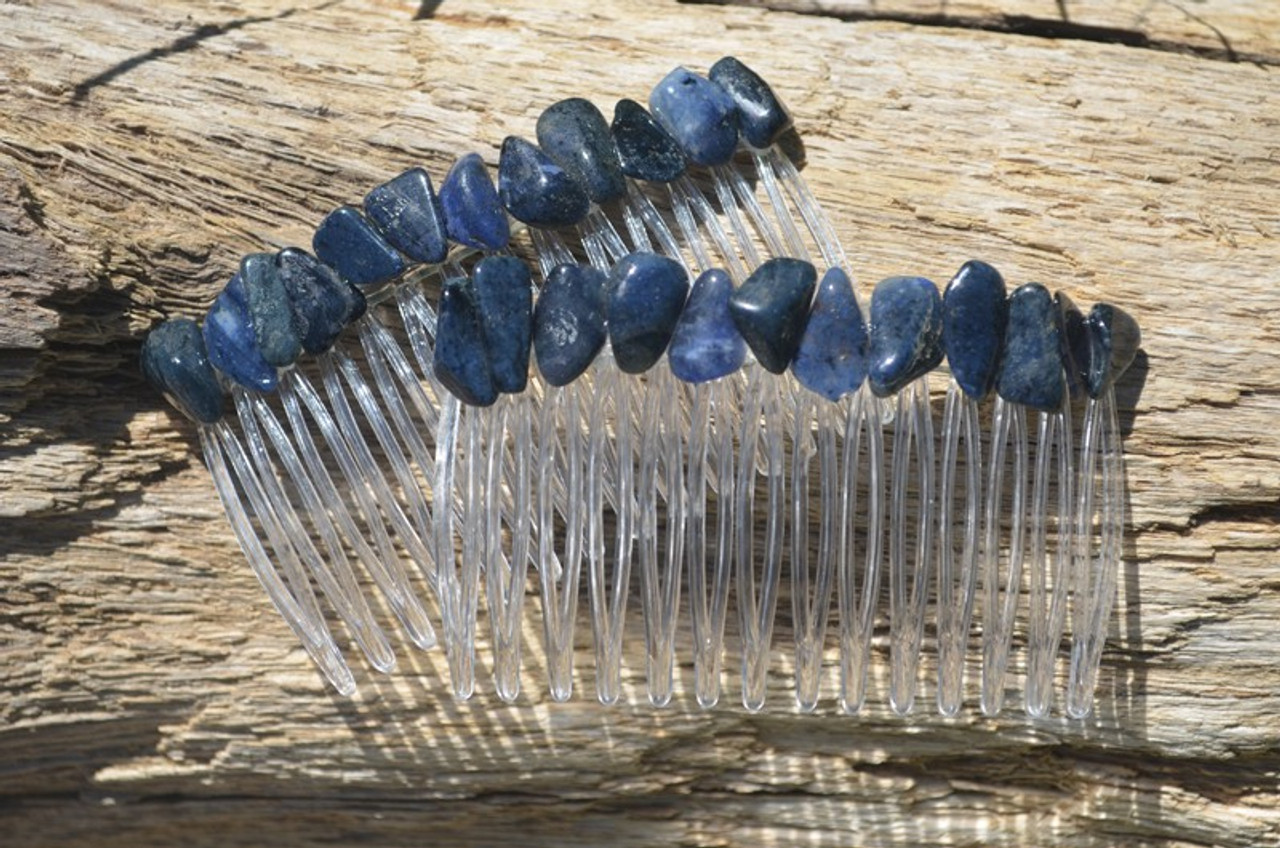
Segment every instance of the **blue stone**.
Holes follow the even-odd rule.
[[[1141,343],[1141,331],[1135,320],[1126,312],[1109,304],[1099,303],[1092,308],[1087,321],[1090,353],[1087,388],[1090,397],[1097,399],[1115,382],[1132,363],[1136,356]]]
[[[1081,397],[1085,393],[1090,361],[1090,341],[1085,317],[1066,293],[1059,291],[1054,294],[1054,302],[1057,315],[1062,362],[1069,394],[1074,397]]]
[[[622,99],[617,103],[610,129],[623,173],[634,179],[653,182],[670,182],[685,174],[687,167],[687,159],[678,142],[638,103],[629,99]]]
[[[1065,394],[1065,387],[1056,309],[1049,291],[1041,284],[1029,283],[1015,289],[1009,299],[1009,320],[997,389],[999,395],[1007,401],[1042,411],[1055,411],[1060,408]]]
[[[591,364],[606,340],[605,316],[607,279],[604,274],[588,266],[563,264],[554,268],[542,288],[535,307],[533,345],[539,370],[550,385],[563,386],[580,376]]]
[[[517,219],[532,226],[549,228],[576,224],[586,215],[590,207],[590,201],[585,191],[554,161],[530,142],[515,136],[510,136],[503,142],[499,165],[498,190],[504,207]]]
[[[803,386],[833,402],[859,388],[866,377],[868,366],[868,334],[850,279],[840,268],[830,268],[823,277],[815,294],[806,329],[791,367],[793,375]]]
[[[293,363],[301,352],[301,339],[292,308],[282,280],[278,272],[274,254],[256,253],[242,258],[238,275],[243,282],[250,323],[253,327],[258,348],[267,363],[277,368],[285,367]]]
[[[494,387],[500,392],[515,393],[523,391],[527,384],[533,323],[533,303],[531,275],[527,265],[513,256],[492,255],[484,258],[473,268],[472,281],[481,324],[484,332]]]
[[[601,205],[625,195],[626,186],[617,151],[611,139],[609,125],[597,107],[584,98],[570,98],[556,103],[544,110],[536,124],[536,137],[543,151],[586,191],[592,201]]]
[[[148,334],[140,354],[143,373],[150,383],[165,395],[176,408],[195,421],[208,424],[218,421],[223,416],[223,394],[208,358],[200,329],[197,324],[189,319],[171,319],[159,325]]]
[[[367,193],[363,204],[365,213],[390,244],[415,262],[437,264],[445,260],[448,247],[444,211],[427,172],[421,168],[412,168]]]
[[[274,391],[278,383],[278,373],[263,357],[258,347],[255,334],[249,319],[246,296],[241,278],[237,273],[217,297],[207,313],[203,326],[203,336],[210,364],[229,379],[245,388],[266,392]]]
[[[943,342],[950,369],[956,382],[969,397],[980,400],[991,391],[995,384],[1008,317],[1008,305],[1005,282],[997,270],[988,264],[974,260],[963,264],[946,288],[943,299]]]
[[[667,348],[689,292],[688,273],[681,264],[667,257],[648,252],[637,252],[628,255],[615,264],[609,275],[608,331],[613,353],[619,369],[625,373],[638,374],[648,370],[659,360]]]
[[[668,360],[673,374],[683,382],[698,383],[710,381],[736,372],[745,363],[746,344],[734,323],[728,306],[734,287],[729,275],[721,269],[710,269],[701,274],[694,283],[674,331],[668,350]]]
[[[762,149],[770,146],[793,124],[791,115],[766,82],[758,75],[734,57],[728,56],[716,62],[711,68],[709,74],[710,80],[726,91],[738,107],[741,134],[751,146]]]
[[[467,277],[456,277],[445,280],[441,293],[433,361],[433,373],[443,386],[463,402],[475,406],[488,406],[494,404],[498,393],[493,384],[485,339],[472,282]]]
[[[882,280],[873,291],[870,312],[869,341],[871,363],[868,378],[869,385],[875,395],[881,397],[892,395],[937,366],[943,358],[943,336],[942,302],[936,287],[929,279],[911,276],[898,276]]]
[[[330,213],[322,222],[314,234],[312,244],[315,255],[351,284],[365,288],[376,286],[389,281],[403,272],[405,265],[403,258],[353,206],[342,206]]]
[[[302,349],[309,354],[320,354],[330,349],[343,329],[363,315],[367,307],[365,297],[361,291],[343,280],[331,268],[321,263],[307,252],[297,248],[285,248],[275,257],[278,273],[283,283],[301,338]]]
[[[816,269],[808,262],[791,258],[773,258],[760,265],[730,298],[729,307],[734,324],[763,367],[776,375],[785,372],[794,358],[804,334],[817,277]]]
[[[496,190],[483,161],[478,154],[472,153],[459,158],[451,168],[440,188],[439,197],[444,213],[448,237],[460,244],[478,249],[494,251],[505,249],[510,237],[509,224]]]
[[[700,165],[711,166],[727,163],[732,156],[738,144],[738,109],[733,99],[726,91],[709,80],[682,67],[677,67],[651,91],[649,104],[654,116],[679,143],[690,160]]]

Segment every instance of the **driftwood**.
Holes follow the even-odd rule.
[[[525,0],[489,5],[471,0],[202,4],[46,1],[5,4],[0,34],[0,828],[6,845],[268,845],[371,843],[789,845],[1280,845],[1280,575],[1280,358],[1280,100],[1275,96],[1280,14],[1266,3],[778,2],[770,9],[605,0],[581,7]],[[1093,718],[1032,722],[1016,710],[985,721],[971,703],[959,720],[888,715],[881,696],[861,717],[839,716],[829,692],[818,716],[794,715],[781,682],[760,717],[726,705],[704,714],[684,695],[665,711],[644,706],[642,657],[626,658],[629,706],[605,710],[589,698],[554,706],[543,695],[533,628],[528,694],[514,707],[483,694],[463,705],[447,696],[441,657],[404,650],[394,676],[360,676],[361,695],[348,701],[328,692],[246,568],[195,451],[193,430],[137,377],[139,339],[161,316],[198,314],[245,251],[308,240],[309,225],[410,162],[442,173],[456,154],[477,148],[492,162],[506,133],[529,134],[540,108],[558,98],[639,96],[675,63],[704,67],[729,51],[765,72],[791,105],[808,150],[807,179],[832,215],[863,283],[908,270],[943,279],[968,256],[991,259],[1015,282],[1038,278],[1086,303],[1106,299],[1128,307],[1144,325],[1144,353],[1120,388],[1127,434],[1129,527],[1118,608]]]

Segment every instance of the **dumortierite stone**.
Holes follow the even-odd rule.
[[[577,378],[589,367],[606,340],[605,316],[607,279],[604,274],[588,266],[562,264],[553,269],[542,288],[535,307],[533,344],[538,366],[545,380],[553,386],[563,386]]]
[[[278,272],[274,254],[256,253],[242,258],[239,275],[244,284],[249,320],[254,330],[258,348],[266,362],[278,368],[292,364],[301,352],[301,339],[290,302],[282,280]]]
[[[254,330],[250,322],[245,291],[241,278],[237,273],[217,297],[207,313],[203,326],[203,336],[210,364],[229,379],[246,388],[266,392],[274,391],[278,383],[278,372],[263,357],[258,347]]]
[[[698,383],[710,381],[736,372],[745,362],[746,344],[733,322],[729,309],[729,301],[734,289],[729,275],[721,269],[710,269],[701,274],[694,283],[674,331],[668,350],[668,360],[673,374],[683,382]]]
[[[440,188],[439,198],[444,212],[448,236],[457,243],[483,250],[502,250],[507,246],[510,235],[509,224],[497,192],[482,159],[478,154],[472,153],[459,158],[451,168]]]
[[[285,248],[275,257],[277,269],[290,303],[301,338],[302,349],[309,354],[318,354],[329,350],[343,329],[363,315],[366,309],[366,299],[361,291],[343,280],[331,268],[321,263],[307,252],[296,248]]]
[[[713,65],[709,73],[710,80],[726,91],[738,106],[741,134],[752,147],[767,148],[783,133],[793,125],[791,115],[766,82],[757,74],[732,56],[722,58]]]
[[[595,105],[582,98],[570,98],[556,103],[544,110],[537,122],[536,135],[539,145],[548,156],[586,190],[591,200],[601,205],[625,195],[626,187],[617,152],[612,140],[608,123]]]
[[[729,308],[734,324],[763,367],[775,374],[784,373],[795,357],[805,330],[817,277],[816,269],[808,262],[791,258],[774,258],[762,263],[730,297]]]
[[[415,262],[437,264],[443,262],[446,257],[448,245],[443,208],[434,190],[429,174],[422,168],[412,168],[367,193],[363,204],[366,215],[392,245]]]
[[[1078,397],[1084,395],[1090,361],[1090,341],[1085,317],[1066,293],[1059,291],[1054,294],[1054,302],[1057,313],[1059,335],[1063,368],[1066,376],[1067,387],[1071,396]]]
[[[643,373],[654,365],[666,350],[689,292],[688,274],[681,264],[667,257],[648,252],[637,252],[628,255],[615,264],[609,275],[610,296],[607,313],[609,339],[619,370],[633,374]]]
[[[223,395],[207,356],[205,345],[200,329],[195,322],[188,319],[172,319],[161,324],[148,334],[141,351],[141,364],[144,376],[182,412],[197,422],[214,423],[223,416]]]
[[[954,380],[969,397],[980,400],[992,390],[999,370],[1000,358],[1008,317],[1008,305],[1005,282],[997,270],[988,264],[974,260],[963,264],[948,285],[943,296],[943,345]]]
[[[677,67],[651,91],[649,104],[654,116],[679,143],[690,160],[700,165],[711,166],[727,163],[732,156],[738,143],[738,108],[732,97],[723,89],[705,78],[682,67]]]
[[[1126,312],[1109,304],[1098,303],[1091,309],[1087,322],[1090,345],[1090,356],[1086,387],[1090,397],[1099,398],[1104,392],[1132,363],[1138,351],[1141,341],[1140,328],[1134,319]]]
[[[475,406],[488,406],[494,403],[498,394],[493,384],[484,333],[471,280],[465,277],[455,277],[445,281],[441,293],[433,361],[433,373],[444,387],[465,403]]]
[[[515,393],[523,391],[527,383],[533,323],[533,303],[531,275],[525,263],[511,256],[494,255],[483,258],[476,266],[471,277],[481,325],[484,332],[494,387],[500,392]]]
[[[500,155],[498,189],[503,205],[517,219],[532,226],[543,227],[569,226],[578,222],[588,213],[590,202],[585,190],[545,153],[529,142],[516,136],[510,136],[504,141]]]
[[[1030,283],[1016,288],[1009,298],[1009,320],[997,389],[999,395],[1007,401],[1020,404],[1041,411],[1055,411],[1060,408],[1065,392],[1065,387],[1056,307],[1048,290],[1040,284]]]
[[[865,378],[868,370],[868,333],[849,278],[840,268],[830,268],[824,275],[815,294],[807,325],[791,368],[796,379],[808,389],[832,401],[857,390]]]
[[[936,286],[928,279],[911,276],[898,276],[882,280],[874,289],[871,303],[869,334],[870,363],[868,382],[874,394],[880,398],[892,395],[937,366],[943,358],[943,305]]]
[[[405,266],[403,258],[354,207],[342,206],[330,213],[322,222],[313,236],[312,244],[315,255],[347,281],[363,288],[373,287],[389,281],[403,272]]]
[[[678,142],[638,103],[629,99],[621,99],[616,105],[610,129],[623,174],[634,179],[652,182],[670,182],[684,174],[687,168],[687,159]]]

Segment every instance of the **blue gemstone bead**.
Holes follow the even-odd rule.
[[[249,319],[246,296],[241,278],[237,273],[217,297],[207,314],[203,326],[203,336],[210,364],[229,379],[246,388],[266,392],[274,391],[278,383],[278,373],[263,357],[258,347],[255,334]]]
[[[563,386],[580,376],[590,365],[603,346],[606,338],[605,320],[607,279],[604,274],[588,266],[565,264],[555,267],[544,284],[534,310],[534,330],[533,345],[539,370],[550,385]]]
[[[870,362],[868,381],[873,393],[880,398],[892,395],[937,366],[943,358],[942,337],[943,333],[942,302],[934,283],[922,277],[901,276],[884,279],[874,289],[871,303],[869,332]]]
[[[415,262],[437,264],[445,260],[448,248],[444,212],[427,172],[421,168],[412,168],[367,193],[363,204],[366,215],[392,245]]]
[[[1085,317],[1066,293],[1059,291],[1054,294],[1054,303],[1057,315],[1062,362],[1069,394],[1074,397],[1080,397],[1085,393],[1090,362],[1090,341]]]
[[[503,205],[518,220],[535,227],[556,227],[577,224],[587,213],[591,205],[587,193],[561,167],[534,145],[519,137],[510,136],[504,141],[500,155],[498,189]]]
[[[868,334],[850,279],[840,268],[831,268],[824,275],[815,294],[806,329],[791,367],[795,377],[806,388],[832,401],[857,390],[865,378],[868,370]]]
[[[403,258],[354,207],[343,206],[330,213],[322,222],[314,234],[312,244],[315,255],[351,284],[366,288],[376,286],[389,281],[403,272],[405,265]]]
[[[1099,303],[1091,309],[1087,322],[1090,353],[1087,381],[1087,390],[1090,397],[1097,399],[1119,378],[1135,359],[1141,343],[1141,331],[1135,320],[1126,312],[1109,304]]]
[[[223,415],[223,394],[209,361],[200,329],[196,323],[188,319],[172,319],[161,324],[148,334],[141,351],[141,364],[143,372],[150,383],[169,398],[171,403],[191,419],[205,424],[217,422]]]
[[[730,56],[719,59],[709,71],[709,79],[726,91],[735,102],[739,111],[740,130],[747,143],[756,148],[766,148],[773,144],[793,123],[789,112],[764,80],[736,58]]]
[[[1009,299],[1009,320],[997,389],[999,395],[1007,401],[1043,411],[1054,411],[1060,408],[1065,394],[1065,388],[1056,308],[1051,295],[1044,286],[1033,283],[1015,288]]]
[[[988,394],[995,384],[1008,317],[1008,304],[1004,279],[994,267],[979,261],[969,261],[962,266],[947,286],[943,299],[943,342],[950,369],[956,382],[969,397],[980,400]]]
[[[701,274],[694,283],[674,331],[668,350],[668,358],[672,372],[680,380],[690,383],[708,382],[736,372],[745,362],[746,344],[730,316],[729,301],[734,289],[729,275],[721,269],[711,269]]]
[[[625,195],[626,187],[617,152],[611,139],[609,126],[597,106],[582,98],[570,98],[556,103],[544,110],[536,124],[536,136],[541,149],[573,179],[586,190],[591,200],[600,205]]]
[[[738,109],[732,97],[723,89],[706,79],[682,67],[676,67],[651,92],[649,104],[654,116],[678,141],[689,159],[700,165],[712,166],[727,163],[738,145]]]
[[[433,373],[444,387],[465,403],[475,406],[488,406],[494,404],[498,393],[493,384],[484,333],[471,280],[465,277],[455,277],[445,281],[441,293],[433,361]]]
[[[292,364],[301,352],[301,339],[292,308],[282,280],[278,272],[275,254],[257,253],[243,257],[238,274],[244,285],[249,320],[254,330],[258,348],[267,363],[277,368]]]
[[[608,331],[613,353],[619,369],[625,373],[638,374],[648,370],[659,360],[667,348],[689,292],[688,274],[681,264],[667,257],[648,252],[636,252],[624,257],[614,266],[609,275]]]
[[[343,280],[331,269],[303,250],[295,248],[286,248],[275,257],[278,273],[283,283],[301,338],[302,349],[309,354],[318,354],[329,350],[343,329],[363,315],[366,309],[366,299],[361,291]]]
[[[500,392],[515,393],[523,391],[527,384],[533,323],[533,302],[531,277],[527,264],[511,256],[493,255],[484,258],[475,266],[472,279],[481,325],[484,332],[494,387]]]
[[[459,158],[454,164],[440,187],[439,198],[444,212],[447,234],[457,243],[479,249],[494,251],[505,249],[510,237],[509,224],[496,190],[481,157],[473,153]]]
[[[816,269],[808,262],[791,258],[773,258],[760,265],[730,298],[729,307],[734,324],[763,367],[776,375],[785,372],[794,358],[804,334],[817,277]]]
[[[677,179],[687,171],[687,159],[678,142],[638,103],[628,98],[617,102],[610,129],[623,173],[634,179],[653,182],[670,182]]]

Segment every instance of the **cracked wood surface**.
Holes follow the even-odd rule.
[[[793,845],[1280,845],[1280,650],[1276,641],[1280,489],[1280,218],[1276,208],[1279,111],[1271,68],[1213,54],[1003,32],[733,7],[601,0],[585,11],[528,1],[443,0],[430,18],[395,0],[284,3],[54,2],[5,3],[0,40],[0,796],[6,845],[284,845],[352,843]],[[402,652],[392,677],[359,676],[361,696],[346,701],[326,691],[246,568],[195,453],[192,429],[139,381],[135,359],[142,334],[159,318],[203,309],[244,252],[307,239],[308,225],[410,162],[441,174],[456,154],[477,148],[492,162],[506,133],[529,134],[540,108],[563,96],[636,97],[678,61],[702,68],[729,51],[762,70],[788,100],[808,148],[807,178],[835,221],[863,286],[891,273],[920,272],[941,280],[971,255],[990,259],[1014,282],[1037,278],[1087,304],[1104,298],[1129,308],[1144,326],[1144,355],[1123,383],[1131,521],[1119,603],[1093,719],[1031,722],[1012,709],[997,721],[977,717],[973,691],[962,719],[888,715],[879,678],[867,715],[837,716],[829,686],[819,716],[795,716],[780,682],[761,717],[726,706],[704,714],[684,695],[668,710],[594,705],[589,671],[570,705],[545,700],[533,621],[526,698],[510,707],[485,694],[463,705],[445,695],[439,655]],[[1276,33],[1260,3],[1183,4],[1227,31],[1233,21],[1258,21],[1248,54],[1271,55]],[[629,702],[643,702],[643,658],[634,651],[624,661]],[[1151,30],[1152,40],[1198,46],[1189,31]],[[584,630],[579,668],[591,662]]]

